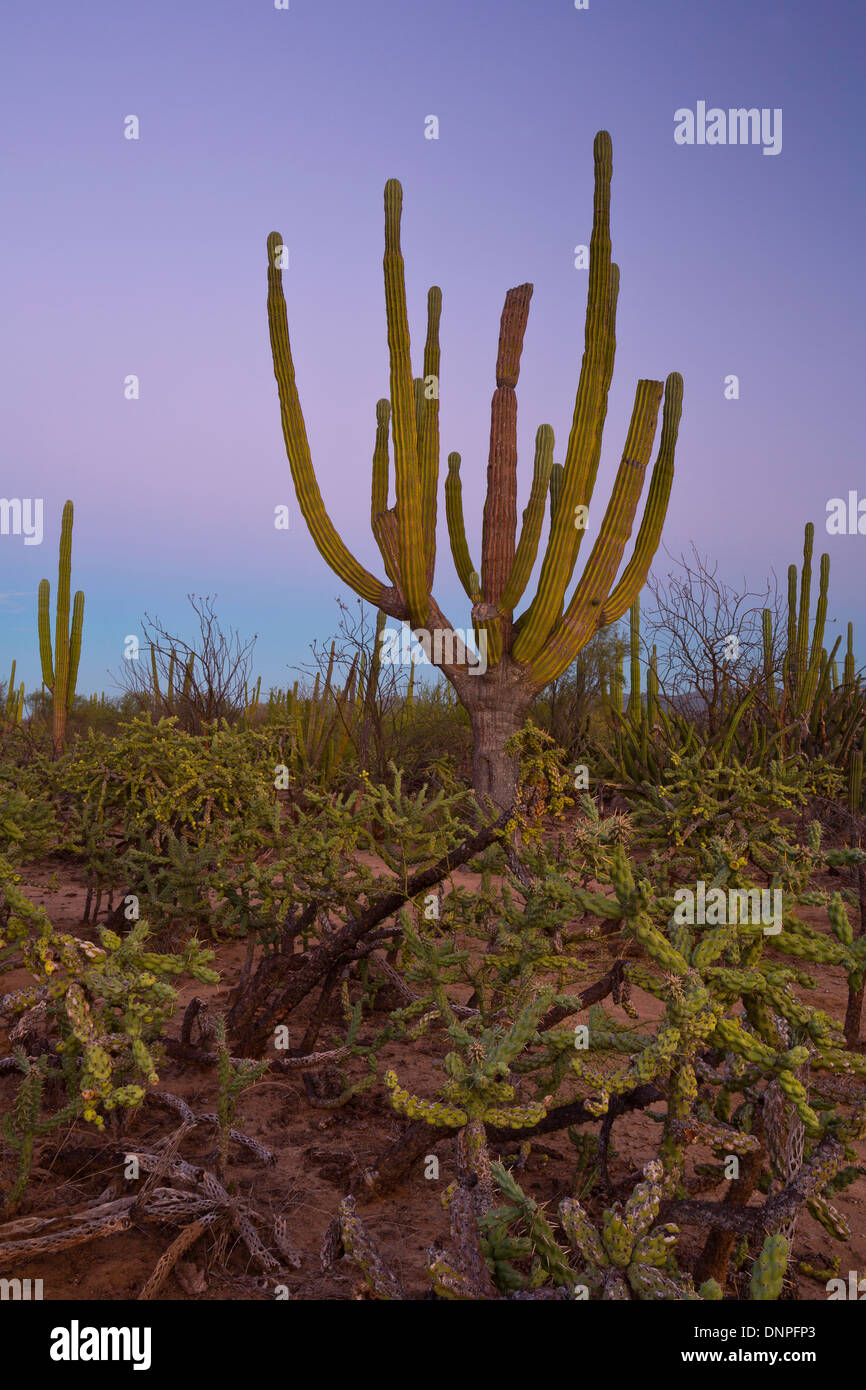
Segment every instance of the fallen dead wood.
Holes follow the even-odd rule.
[[[304,999],[319,982],[356,951],[383,921],[397,913],[406,902],[439,883],[456,869],[490,846],[511,815],[505,811],[495,821],[464,840],[435,864],[413,875],[404,888],[384,895],[357,916],[350,916],[343,925],[301,955],[293,951],[295,939],[303,927],[312,925],[321,904],[311,903],[286,925],[283,935],[284,949],[265,956],[241,990],[234,991],[227,1019],[230,1032],[244,1056],[262,1056],[273,1027]],[[400,929],[395,928],[391,934],[398,936]]]

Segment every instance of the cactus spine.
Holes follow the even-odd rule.
[[[84,593],[78,590],[73,599],[72,621],[70,630],[70,586],[73,503],[67,499],[62,514],[54,647],[52,652],[49,606],[50,586],[48,579],[40,581],[38,593],[38,631],[43,683],[52,694],[53,712],[52,737],[54,756],[59,757],[64,751],[67,714],[74,698],[81,645],[84,605]]]
[[[619,269],[612,261],[609,223],[612,147],[609,133],[600,131],[594,141],[594,202],[584,348],[571,428],[563,465],[553,464],[554,431],[546,424],[538,429],[532,487],[517,539],[517,383],[533,285],[524,284],[508,290],[500,321],[479,571],[475,568],[466,537],[458,453],[449,454],[445,498],[450,547],[457,574],[470,601],[475,634],[486,645],[487,669],[471,671],[464,645],[455,638],[436,661],[469,714],[474,738],[473,777],[475,789],[504,807],[511,804],[518,765],[504,750],[507,739],[520,728],[537,691],[567,668],[596,631],[618,620],[637,598],[658,545],[673,478],[675,448],[682,406],[682,378],[675,372],[662,381],[639,380],[620,468],[593,547],[573,595],[567,600],[595,484],[614,362]],[[268,311],[271,343],[286,449],[300,508],[316,547],[337,575],[364,599],[400,622],[454,634],[433,596],[439,455],[439,325],[443,295],[436,285],[429,290],[422,378],[413,378],[400,235],[402,188],[393,178],[386,183],[384,277],[390,369],[390,398],[377,402],[370,519],[388,582],[378,579],[350,554],[326,511],[314,470],[295,378],[281,272],[282,237],[275,231],[268,237]],[[617,580],[645,480],[663,399],[661,435],[644,511],[631,556]],[[513,614],[537,559],[548,494],[551,522],[536,594],[519,618]],[[389,428],[393,455],[396,501],[389,509]]]

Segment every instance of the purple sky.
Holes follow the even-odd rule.
[[[3,444],[0,496],[45,498],[44,544],[0,535],[0,679],[14,656],[29,690],[40,683],[35,613],[38,580],[56,580],[60,510],[74,499],[73,583],[87,594],[79,690],[105,690],[145,609],[175,628],[188,628],[186,593],[216,593],[220,617],[253,635],[264,684],[291,682],[312,641],[336,630],[336,594],[354,598],[320,558],[302,524],[284,452],[264,307],[266,234],[280,230],[291,254],[284,280],[300,392],[320,486],[333,520],[360,559],[383,574],[368,522],[375,400],[389,391],[382,270],[384,181],[398,176],[404,187],[403,242],[416,373],[420,367],[427,285],[443,287],[441,398],[442,473],[449,450],[461,452],[470,547],[478,562],[498,319],[507,287],[531,280],[535,287],[519,386],[520,512],[527,501],[536,426],[550,421],[561,461],[570,425],[583,342],[586,272],[573,268],[573,248],[590,237],[593,133],[607,127],[614,144],[612,239],[621,274],[616,366],[595,503],[604,506],[622,447],[636,379],[683,372],[686,398],[665,544],[677,554],[693,540],[733,583],[745,576],[753,588],[800,556],[804,521],[816,521],[816,549],[831,553],[831,638],[852,617],[861,661],[866,655],[865,536],[825,534],[827,499],[866,487],[859,433],[864,365],[863,5],[843,0],[731,0],[715,7],[690,0],[594,0],[581,12],[568,0],[292,0],[288,12],[262,0],[149,0],[148,4],[6,0],[0,25],[3,332],[0,341]],[[759,146],[677,146],[673,112],[698,104],[783,109],[783,151],[766,157]],[[455,626],[468,625],[468,607],[452,571],[441,492],[436,596]],[[273,507],[290,504],[291,531],[273,530]],[[140,400],[123,399],[126,374],[140,376]],[[726,374],[739,375],[740,400],[724,399]],[[139,116],[140,140],[124,139],[124,117]],[[425,116],[439,118],[440,139],[424,139]]]

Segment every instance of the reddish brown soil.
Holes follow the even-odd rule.
[[[271,1218],[286,1217],[286,1234],[302,1260],[285,1280],[292,1299],[350,1299],[365,1296],[356,1266],[344,1260],[323,1274],[319,1261],[321,1239],[358,1168],[369,1167],[406,1126],[390,1107],[380,1086],[330,1113],[312,1107],[299,1077],[269,1077],[240,1095],[235,1125],[269,1149],[276,1162],[268,1166],[233,1147],[227,1176],[258,1211]],[[102,1195],[119,1197],[127,1191],[120,1154],[124,1148],[147,1148],[177,1127],[172,1114],[146,1103],[120,1136],[81,1124],[41,1142],[19,1217],[71,1211]],[[3,1277],[42,1278],[45,1299],[117,1300],[135,1298],[177,1232],[175,1228],[144,1224],[138,1228],[89,1242],[66,1252],[29,1258],[26,1268],[0,1268]],[[439,1181],[425,1179],[423,1162],[388,1196],[359,1207],[359,1213],[410,1295],[421,1296],[429,1290],[424,1251],[433,1240],[448,1237],[448,1220],[439,1198],[456,1173],[453,1139],[434,1146],[440,1162]],[[273,1299],[273,1281],[259,1280],[242,1245],[217,1248],[206,1233],[162,1287],[160,1299]],[[795,1272],[798,1260],[823,1267],[840,1254],[842,1278],[851,1269],[866,1273],[866,1178],[861,1177],[834,1201],[851,1226],[850,1243],[835,1242],[805,1210],[798,1220],[788,1297],[825,1299],[824,1285]],[[85,893],[70,867],[47,863],[22,873],[21,889],[47,910],[55,925],[84,938],[94,934],[81,920]],[[576,1156],[566,1134],[556,1134],[535,1144],[519,1179],[527,1193],[552,1206],[570,1191]],[[403,1087],[430,1098],[441,1084],[445,1039],[435,1032],[414,1043],[394,1044],[380,1054],[384,1069],[393,1065]],[[660,1127],[647,1115],[635,1112],[616,1121],[610,1170],[614,1182],[636,1171],[655,1154]],[[158,1089],[180,1095],[197,1112],[216,1108],[215,1068],[164,1061]],[[214,947],[222,985],[212,989],[191,981],[180,990],[180,1009],[196,994],[222,1009],[240,970],[245,946],[233,942]],[[842,1019],[847,989],[841,971],[812,967],[819,988],[808,993],[809,1002]],[[188,1161],[213,1166],[215,1130],[200,1128],[187,1137],[180,1152]],[[689,1267],[703,1240],[703,1232],[685,1228],[679,1243],[682,1267]],[[635,988],[632,999],[643,1021],[659,1016],[659,1002]],[[18,1083],[13,1077],[0,1077],[0,1114],[8,1107]],[[587,984],[605,972],[605,956],[599,946],[585,978]],[[29,978],[20,970],[0,978],[0,992],[24,985]],[[8,1182],[15,1169],[8,1151],[0,1157],[0,1181]],[[304,1008],[289,1021],[293,1043],[303,1035]],[[319,1048],[340,1036],[341,1019],[335,1014],[332,1029],[321,1034]],[[690,1150],[690,1162],[709,1162],[711,1153],[696,1147]],[[477,885],[479,876],[461,871],[454,881]],[[8,1035],[0,1029],[0,1053],[9,1052]],[[55,869],[64,887],[48,887]],[[179,1032],[180,1011],[173,1021],[173,1033]],[[608,999],[606,1007],[626,1021]]]

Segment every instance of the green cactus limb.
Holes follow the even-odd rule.
[[[553,463],[551,470],[549,484],[550,508],[550,522],[551,530],[554,524],[562,491],[563,477],[563,465],[558,463]]]
[[[657,651],[654,644],[651,654],[647,675],[647,702],[646,707],[648,724],[651,728],[658,722],[658,693],[659,689],[658,676],[658,666]]]
[[[814,535],[814,524],[810,522],[805,527],[803,562],[800,578],[800,596],[797,628],[795,669],[796,673],[796,688],[799,693],[805,682],[807,669],[808,635],[811,599],[811,565]]]
[[[510,614],[523,595],[536,559],[544,516],[545,504],[549,485],[552,493],[554,433],[550,425],[542,424],[536,434],[533,480],[529,501],[523,514],[521,532],[510,573],[498,605],[501,612]]]
[[[853,648],[853,623],[849,622],[847,626],[847,645],[843,671],[843,680],[846,685],[853,686],[855,679],[855,660]]]
[[[548,638],[543,653],[530,664],[535,678],[543,684],[552,679],[570,663],[600,625],[602,609],[610,593],[631,529],[651,451],[663,389],[662,382],[641,379],[637,386],[634,405],[623,457],[597,538],[580,580],[555,634]]]
[[[400,228],[402,205],[402,187],[397,179],[389,179],[385,188],[385,251],[383,260],[390,369],[391,416],[401,577],[410,620],[415,627],[425,627],[429,611],[421,495],[407,309],[406,305],[404,264],[400,244]]]
[[[615,328],[615,306],[611,294],[610,189],[612,173],[612,142],[607,131],[599,131],[594,142],[595,185],[584,350],[572,424],[563,469],[563,487],[541,568],[536,596],[524,616],[512,652],[515,660],[529,662],[541,652],[563,602],[583,532],[573,526],[576,506],[589,506],[591,498],[590,476],[602,410],[609,337]]]
[[[83,629],[84,595],[80,590],[74,595],[70,632],[70,588],[73,503],[67,499],[62,514],[54,643],[53,655],[49,615],[50,585],[47,579],[40,581],[38,592],[37,621],[43,681],[52,694],[53,714],[52,739],[55,756],[59,756],[64,750],[67,713],[74,698]]]
[[[618,638],[616,643],[612,683],[611,688],[612,707],[615,712],[622,715],[624,703],[624,673],[623,669],[625,646],[622,640]]]
[[[472,577],[477,573],[472,562],[466,538],[462,498],[462,484],[460,476],[461,456],[453,451],[448,458],[448,474],[445,486],[447,522],[452,555],[457,573],[467,595],[474,603],[480,596],[480,577],[477,586],[473,587]]]
[[[159,708],[161,697],[159,682],[155,647],[151,645],[150,653],[153,688],[153,693],[155,704],[155,709]]]
[[[864,755],[862,749],[855,749],[850,753],[848,772],[848,803],[849,809],[853,815],[858,815],[862,804],[862,790]]]
[[[38,632],[43,684],[49,691],[53,689],[54,683],[49,602],[50,604],[50,582],[46,579],[42,579],[38,588]]]
[[[440,365],[439,325],[441,316],[442,292],[438,286],[432,286],[428,292],[427,311],[427,334],[425,342],[423,383],[425,406],[422,432],[418,442],[422,516],[425,541],[426,569],[426,582],[428,590],[432,587],[435,569],[437,510],[440,441],[439,420],[439,387]]]
[[[286,307],[282,284],[282,271],[277,259],[284,242],[278,232],[272,232],[268,238],[268,315],[275,376],[277,381],[284,439],[298,502],[313,540],[326,562],[359,595],[377,606],[389,602],[389,594],[384,585],[355,559],[338,534],[325,508],[313,468],[305,424],[298,394],[289,336]]]
[[[604,604],[598,626],[606,626],[622,617],[644,585],[651,564],[659,543],[673,482],[675,453],[682,411],[683,379],[679,373],[671,373],[665,382],[661,440],[651,479],[646,505],[631,559]]]
[[[641,690],[640,651],[640,605],[639,597],[634,600],[630,610],[630,682],[627,715],[633,726],[640,723],[642,705]]]
[[[783,1235],[771,1234],[766,1237],[761,1251],[753,1267],[750,1285],[750,1299],[760,1301],[777,1300],[781,1293],[789,1255],[789,1242]]]
[[[371,527],[382,557],[387,575],[395,587],[399,586],[399,547],[396,532],[396,516],[394,510],[388,508],[389,474],[389,447],[390,403],[385,397],[377,402],[376,411],[377,425],[372,467]]]
[[[777,697],[774,675],[772,611],[768,609],[764,609],[762,615],[763,668],[766,696],[768,705],[772,709],[776,709]]]

